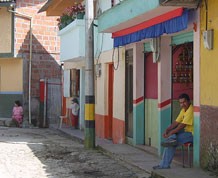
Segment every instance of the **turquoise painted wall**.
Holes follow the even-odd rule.
[[[163,109],[158,112],[158,123],[159,127],[158,138],[158,154],[161,155],[163,151],[163,147],[161,147],[161,142],[165,139],[162,136],[162,135],[165,130],[171,123],[171,105],[170,107]]]
[[[159,132],[159,127],[157,123],[158,123],[158,112],[157,103],[158,103],[157,99],[145,99],[145,144],[153,147],[158,148],[158,137],[157,133]]]
[[[144,134],[144,124],[145,126],[144,121],[144,102],[139,103],[138,105],[134,106],[133,111],[133,144],[144,144],[144,139],[145,141]]]
[[[200,125],[200,117],[195,115],[194,116],[194,152],[193,159],[193,163],[195,167],[199,167],[200,165],[200,161],[199,163],[200,157],[199,159],[200,155],[200,130],[201,126]]]
[[[183,33],[172,37],[172,45],[178,45],[190,42],[193,42],[193,37],[194,39],[193,35],[194,37],[193,31],[188,32],[184,33]]]
[[[159,0],[126,0],[117,5],[110,9],[104,12],[98,19],[99,28],[99,32],[104,31],[104,30],[122,23],[123,22],[127,21],[142,14],[158,7],[159,5]]]

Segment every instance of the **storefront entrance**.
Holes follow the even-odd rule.
[[[178,98],[181,93],[187,93],[190,97],[191,100],[193,100],[193,42],[189,42],[181,44],[180,44],[173,46],[172,51],[172,121],[175,120],[180,110],[180,107],[178,102]]]

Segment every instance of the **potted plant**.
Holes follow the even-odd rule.
[[[83,18],[85,14],[85,6],[80,3],[76,5],[75,4],[72,8],[72,11],[78,20],[79,19],[83,19]]]
[[[57,19],[58,23],[59,30],[63,29],[65,27],[75,20],[76,19],[82,19],[84,18],[85,10],[85,6],[80,3],[78,4],[77,4],[71,7],[66,8],[63,13],[60,17],[60,18]]]

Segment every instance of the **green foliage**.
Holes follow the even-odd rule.
[[[65,14],[64,14],[60,17],[58,25],[59,29],[60,30],[67,26],[68,25],[73,21],[74,21],[75,17],[69,16]]]
[[[64,11],[62,16],[59,16],[61,17],[57,19],[58,23],[59,30],[63,29],[65,27],[71,23],[72,22],[79,17],[79,19],[80,17],[81,19],[80,14],[82,14],[82,19],[85,13],[85,6],[79,3],[80,4],[77,4],[71,7],[66,8]]]

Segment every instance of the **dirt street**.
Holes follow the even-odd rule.
[[[94,150],[88,150],[84,148],[84,145],[62,133],[56,130],[48,129],[10,128],[2,127],[0,129],[0,149],[1,147],[0,156],[0,178],[95,178],[99,177],[106,178],[146,178],[150,177],[145,172],[134,167],[132,167],[118,160],[115,160],[96,149]]]

